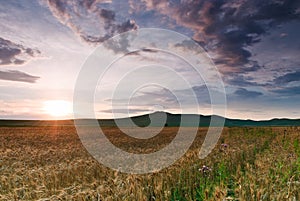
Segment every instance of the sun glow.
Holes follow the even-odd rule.
[[[71,102],[62,100],[48,100],[50,101],[45,101],[44,104],[43,110],[48,114],[54,117],[66,117],[72,114],[72,106]]]

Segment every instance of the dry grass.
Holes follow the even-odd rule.
[[[300,200],[300,129],[295,127],[283,128],[225,128],[218,144],[212,153],[203,160],[199,160],[197,156],[206,132],[206,128],[200,128],[196,139],[190,150],[178,161],[173,165],[159,172],[145,175],[133,175],[116,172],[97,163],[85,150],[81,144],[74,127],[50,126],[48,127],[0,128],[0,200],[150,200],[289,200],[293,201]],[[117,128],[105,128],[106,133],[111,141],[122,149],[132,152],[142,152],[146,153],[162,148],[174,138],[177,128],[165,128],[160,135],[147,141],[136,140],[125,137]],[[201,170],[204,164],[209,169]],[[229,147],[222,146],[225,142]]]

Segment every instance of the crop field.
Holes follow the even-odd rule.
[[[0,127],[0,200],[83,200],[136,200],[140,201],[161,200],[177,200],[181,201],[190,200],[256,200],[287,200],[296,201],[300,199],[300,128],[294,127],[242,127],[224,128],[223,132],[217,145],[209,156],[202,160],[197,157],[204,139],[207,129],[199,127],[197,136],[189,151],[180,159],[169,167],[155,173],[139,175],[121,173],[110,169],[102,165],[90,156],[83,146],[73,126],[53,126],[19,127]],[[160,149],[170,143],[176,134],[178,127],[167,127],[157,136],[147,140],[134,140],[124,136],[118,128],[108,127],[104,129],[107,136],[115,145],[129,152],[152,152]]]

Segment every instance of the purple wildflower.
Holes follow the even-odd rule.
[[[203,164],[202,168],[199,169],[199,171],[200,171],[205,175],[206,175],[211,171],[213,170],[209,167],[204,165]]]
[[[228,144],[224,143],[222,143],[221,146],[223,148],[228,148],[230,146]]]

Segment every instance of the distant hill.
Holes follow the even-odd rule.
[[[207,115],[209,116],[190,114],[173,114],[161,112],[154,112],[156,113],[142,115],[129,118],[117,119],[118,120],[108,119],[103,119],[97,120],[101,126],[116,126],[116,120],[118,123],[118,125],[125,126],[132,126],[128,120],[132,120],[135,124],[141,127],[145,127],[151,124],[151,126],[160,126],[164,116],[166,117],[166,121],[165,126],[172,127],[181,126],[181,119],[186,120],[182,124],[182,126],[196,126],[198,125],[193,125],[193,119],[198,118],[200,119],[198,126],[202,127],[209,127],[212,116],[216,120],[223,121],[225,117]],[[232,119],[226,118],[224,126],[229,127],[252,126],[300,126],[300,119],[277,119],[258,121],[250,120]],[[0,120],[0,126],[4,127],[12,127],[35,126],[51,126],[55,125],[64,126],[74,126],[74,120]],[[75,121],[83,125],[90,125],[92,121],[89,119],[81,119]],[[150,117],[153,121],[151,123]]]

